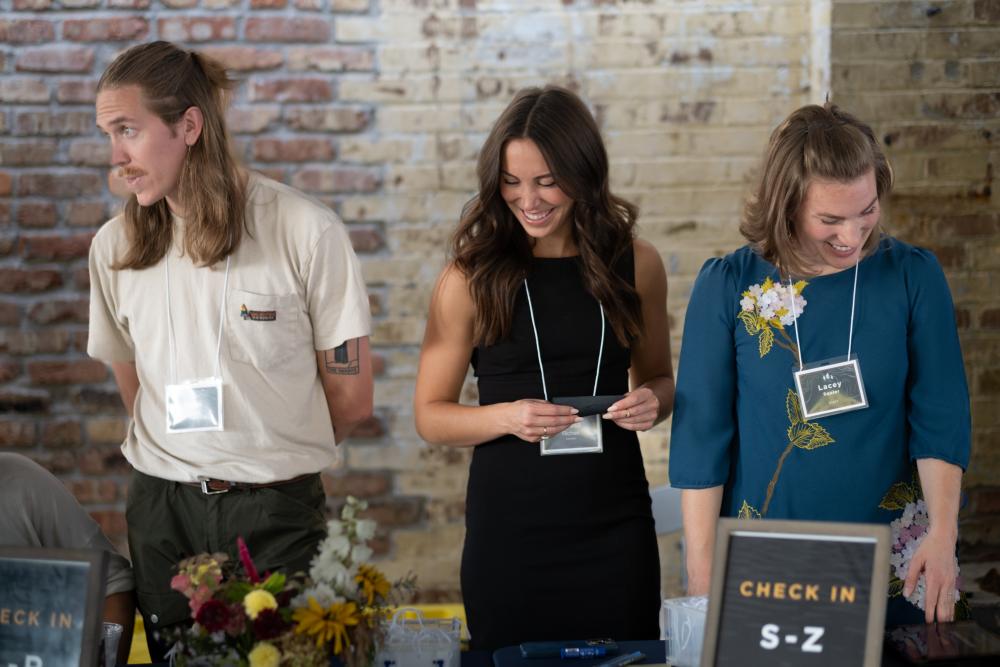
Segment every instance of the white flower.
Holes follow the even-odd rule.
[[[327,522],[327,532],[328,536],[334,536],[343,534],[343,523],[339,520],[333,519]]]
[[[313,597],[320,606],[327,608],[332,604],[345,602],[345,598],[337,594],[328,584],[322,582],[304,590],[293,599],[291,603],[293,607],[304,607],[308,605],[308,598]]]
[[[313,581],[326,583],[338,590],[343,590],[350,578],[350,573],[339,556],[330,550],[322,549],[312,561],[309,575]]]
[[[355,531],[358,538],[363,541],[366,541],[374,537],[376,529],[376,525],[375,521],[362,519],[357,521],[355,527]]]
[[[754,284],[749,287],[749,291],[755,298],[759,299],[763,293],[762,287],[758,284]]]
[[[748,296],[740,300],[741,307],[743,311],[753,311],[755,306],[755,302],[753,298]]]
[[[372,549],[365,545],[361,544],[353,545],[351,552],[351,562],[357,564],[367,562],[373,554]]]

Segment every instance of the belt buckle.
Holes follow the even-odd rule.
[[[215,495],[227,493],[230,489],[229,485],[228,487],[218,490],[209,488],[208,483],[215,481],[222,481],[220,480],[214,480],[207,478],[199,478],[202,493],[206,495]]]

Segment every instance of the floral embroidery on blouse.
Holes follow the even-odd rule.
[[[808,282],[800,280],[791,287],[780,282],[776,283],[768,276],[762,283],[749,286],[742,294],[741,311],[738,316],[750,336],[759,336],[758,340],[760,357],[764,357],[772,348],[774,344],[790,351],[798,359],[798,353],[796,345],[787,334],[785,327],[793,324],[795,318],[801,315],[807,302],[801,295]],[[781,340],[775,338],[776,331]]]

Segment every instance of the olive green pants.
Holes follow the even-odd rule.
[[[126,506],[129,546],[134,569],[139,610],[142,614],[153,662],[164,647],[155,637],[158,630],[190,621],[191,611],[186,597],[169,587],[180,560],[202,553],[225,553],[238,564],[237,537],[243,537],[259,573],[281,570],[287,574],[307,570],[320,542],[325,536],[325,495],[319,474],[272,487],[251,489],[236,489],[216,495],[206,495],[196,486],[165,480],[133,471]]]

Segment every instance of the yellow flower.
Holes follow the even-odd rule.
[[[248,653],[249,667],[278,667],[281,657],[280,651],[274,646],[267,642],[260,642]]]
[[[259,613],[267,609],[276,609],[278,606],[277,601],[271,593],[264,590],[258,589],[250,592],[244,597],[243,604],[248,617],[252,620],[256,619]]]
[[[357,625],[361,619],[355,602],[335,603],[325,610],[316,600],[311,595],[308,599],[308,606],[296,609],[292,618],[296,622],[295,633],[315,635],[317,647],[327,643],[332,639],[334,643],[334,653],[338,654],[350,643],[347,633],[347,627]]]
[[[367,605],[372,605],[376,594],[382,598],[385,599],[389,592],[391,587],[389,582],[379,570],[373,566],[365,564],[359,566],[358,573],[355,577],[355,581],[361,589]]]

